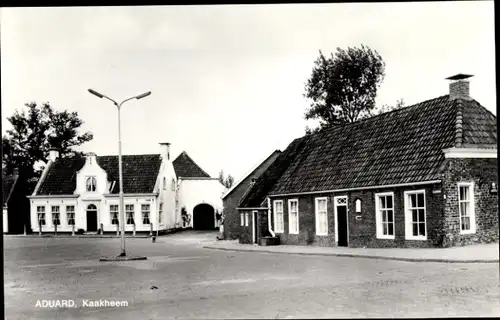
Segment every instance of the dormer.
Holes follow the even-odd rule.
[[[77,184],[76,188],[75,193],[82,195],[87,195],[91,197],[98,195],[107,194],[110,188],[110,184],[107,179],[107,173],[98,165],[97,157],[95,153],[87,153],[85,156],[85,162],[83,166],[77,173]]]

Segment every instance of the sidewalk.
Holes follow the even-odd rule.
[[[70,234],[57,234],[59,235],[51,234],[44,234],[40,235],[36,234],[20,235],[15,235],[3,234],[4,238],[60,238],[119,238],[122,236],[118,235],[106,234],[102,235],[96,234],[75,234],[74,236]],[[134,236],[130,234],[126,234],[124,238],[150,238],[150,236],[142,234]]]
[[[233,251],[256,252],[288,254],[315,255],[378,259],[419,262],[436,262],[459,263],[499,263],[499,243],[473,245],[467,246],[447,248],[355,248],[333,247],[295,246],[290,245],[268,246],[262,246],[246,244],[239,244],[237,240],[222,240],[206,246],[203,248]]]

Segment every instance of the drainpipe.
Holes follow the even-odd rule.
[[[268,229],[273,237],[275,237],[276,236],[273,230],[272,231],[271,216],[271,201],[269,197],[267,198],[268,212]]]

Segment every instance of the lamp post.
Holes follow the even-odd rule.
[[[124,210],[123,187],[123,182],[122,161],[121,138],[121,120],[120,113],[121,107],[124,103],[133,99],[141,99],[150,95],[152,93],[149,91],[144,93],[124,100],[120,103],[118,103],[114,100],[92,89],[87,89],[90,93],[100,98],[105,98],[111,101],[117,107],[118,111],[118,148],[119,156],[118,154],[119,166],[119,198],[120,214],[121,236],[121,254],[117,257],[126,257],[125,240],[125,214]]]

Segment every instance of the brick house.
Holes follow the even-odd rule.
[[[181,228],[212,223],[211,227],[215,229],[215,212],[222,209],[221,196],[224,188],[216,179],[212,178],[189,157],[186,152],[182,152],[173,162],[170,157],[170,143],[161,143],[162,152],[158,154],[124,155],[122,159],[123,167],[123,182],[125,225],[125,232],[141,232],[145,233],[160,232]],[[119,207],[119,188],[118,155],[98,156],[92,152],[84,156],[61,158],[56,150],[51,150],[49,160],[35,189],[30,197],[31,225],[34,232],[81,232],[118,233],[120,220]],[[187,217],[195,217],[186,223],[183,219],[182,212],[187,206]],[[191,195],[197,191],[204,195],[199,197]]]
[[[238,201],[242,198],[249,188],[250,184],[263,174],[281,152],[280,150],[276,150],[255,166],[238,181],[234,183],[232,187],[226,191],[222,198],[223,202],[224,224],[224,239],[237,239],[240,234],[240,227],[245,225],[244,216],[241,217],[237,209]]]
[[[239,201],[238,210],[249,218],[240,235],[240,243],[257,243],[267,236],[279,238],[280,244],[361,247],[445,247],[499,241],[497,182],[497,125],[495,116],[469,96],[469,76],[460,74],[451,78],[449,94],[413,105],[348,124],[337,126],[294,140],[256,181]]]

